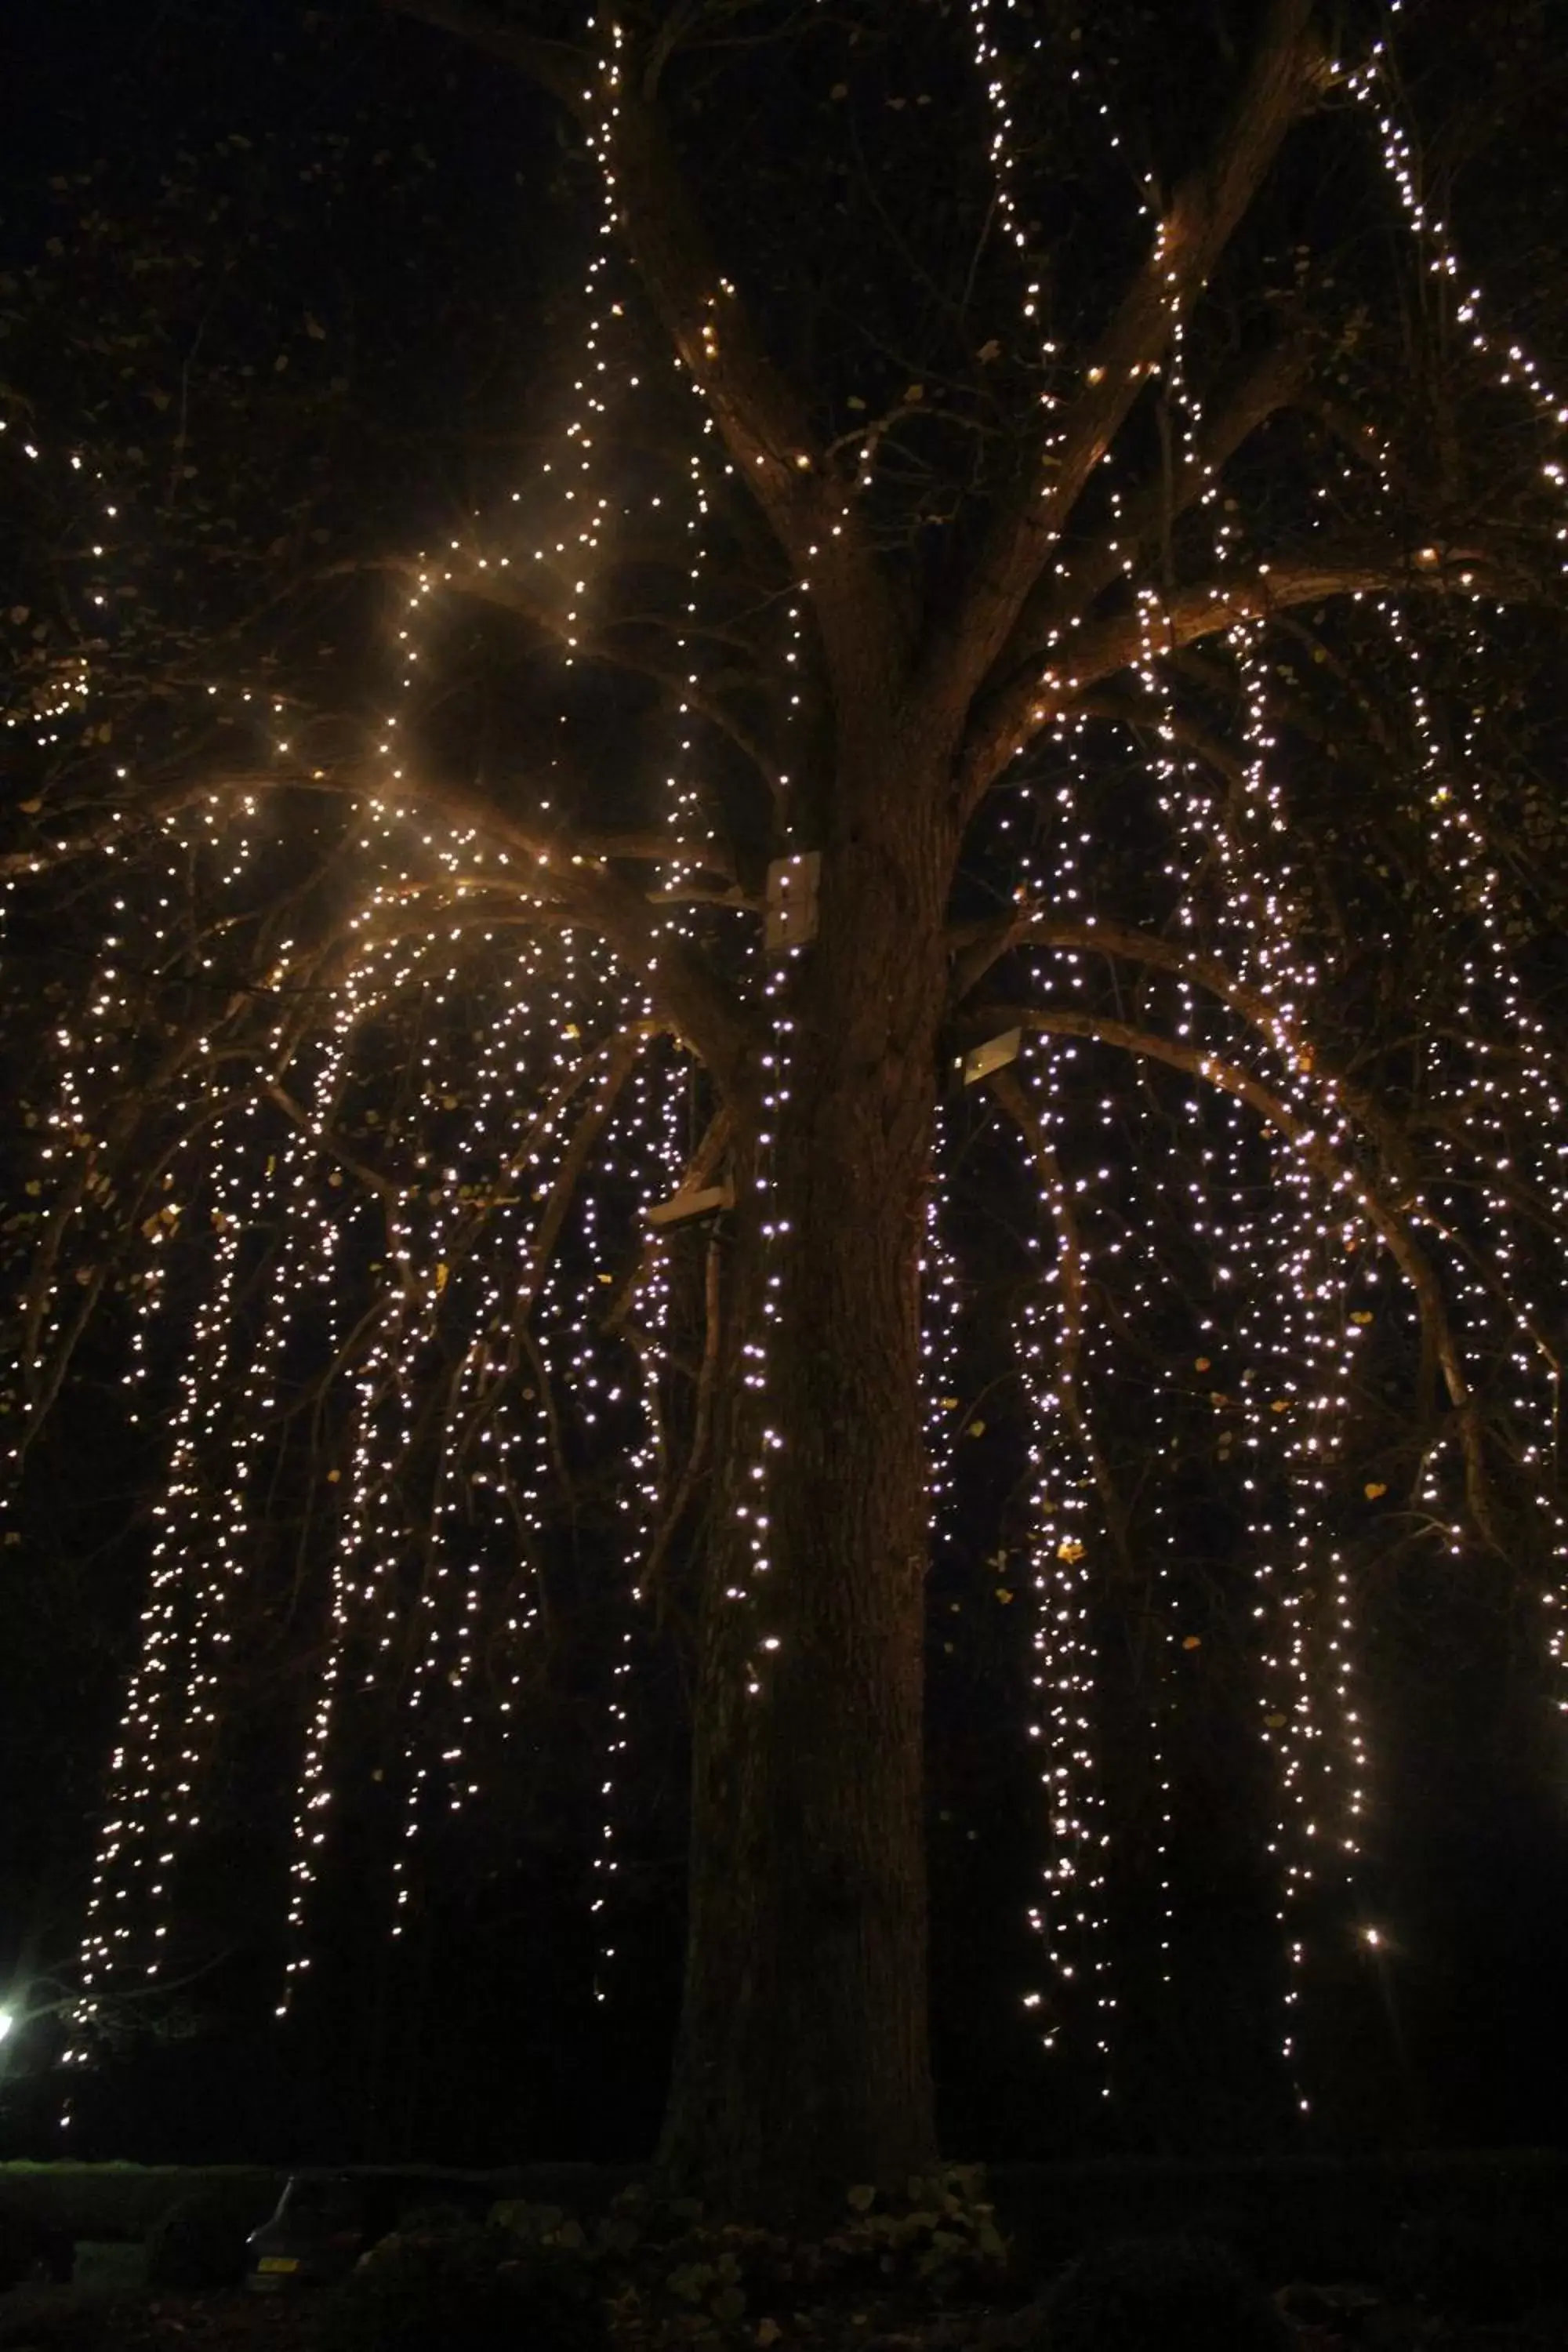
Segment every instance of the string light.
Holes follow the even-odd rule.
[[[207,1218],[206,1287],[175,1385],[169,1472],[91,1890],[71,2063],[80,2063],[105,1988],[126,1972],[157,1977],[181,1843],[195,1826],[239,1583],[263,1545],[257,1500],[308,1297],[328,1321],[338,1412],[323,1540],[323,1661],[311,1696],[290,1826],[285,2009],[310,1963],[307,1928],[342,1784],[342,1716],[352,1696],[395,1695],[398,1844],[391,1865],[391,1931],[410,1913],[420,1839],[482,1792],[477,1686],[484,1625],[506,1612],[511,1717],[537,1612],[537,1554],[547,1545],[564,1400],[574,1428],[615,1448],[619,1560],[593,1907],[604,1998],[647,1560],[668,1496],[661,1387],[672,1311],[667,1245],[648,1240],[647,1214],[682,1181],[694,1064],[666,1033],[648,973],[625,970],[552,889],[575,812],[563,758],[535,814],[509,834],[432,814],[426,689],[442,615],[474,598],[524,605],[567,671],[598,651],[624,526],[675,530],[684,606],[671,633],[674,692],[650,867],[655,934],[670,950],[700,944],[738,984],[763,1036],[755,1167],[763,1307],[742,1345],[753,1438],[731,1601],[747,1612],[752,1697],[781,1640],[772,1573],[770,1379],[789,1263],[784,1212],[801,943],[772,953],[739,887],[710,887],[724,868],[715,821],[703,624],[723,592],[715,523],[731,473],[698,374],[682,366],[696,443],[673,487],[630,497],[608,457],[615,403],[637,389],[616,175],[629,37],[594,16],[588,149],[599,180],[574,414],[496,514],[409,567],[375,779],[353,818],[354,913],[308,1038],[286,1006],[264,1025],[250,1079],[203,1127],[199,1113],[227,1083],[200,1026],[166,1072],[177,1130],[135,1296],[128,1389],[141,1411],[173,1311],[164,1271],[175,1236]],[[1166,1261],[1166,1227],[1213,1266],[1195,1370],[1163,1364],[1149,1386],[1153,1451],[1212,1412],[1215,1475],[1239,1486],[1258,1634],[1262,1733],[1279,1769],[1273,1835],[1288,1961],[1285,2058],[1299,2074],[1296,2018],[1321,1885],[1357,1859],[1373,1764],[1354,1654],[1347,1427],[1358,1351],[1394,1286],[1394,1241],[1417,1235],[1455,1328],[1454,1381],[1506,1357],[1530,1484],[1555,1552],[1550,1644],[1567,1664],[1568,1530],[1556,1495],[1558,1371],[1521,1187],[1568,1212],[1568,1139],[1545,1033],[1509,953],[1504,896],[1474,769],[1447,740],[1407,597],[1360,600],[1392,648],[1420,768],[1418,821],[1456,947],[1447,1005],[1461,1042],[1425,1037],[1431,1180],[1395,1192],[1354,1090],[1319,1058],[1327,957],[1318,938],[1302,785],[1282,752],[1278,632],[1262,611],[1215,634],[1238,709],[1224,790],[1187,750],[1170,581],[1151,561],[1131,478],[1109,448],[1096,471],[1102,545],[1087,559],[1055,550],[1042,680],[1049,727],[1019,748],[969,837],[976,859],[1008,877],[1016,922],[1006,950],[1079,1024],[1032,1041],[1022,1059],[1040,1225],[1015,1339],[1030,1431],[1032,1639],[1046,1857],[1035,1921],[1053,1991],[1027,1996],[1050,2042],[1080,2011],[1109,2093],[1118,1999],[1110,1933],[1118,1858],[1099,1760],[1105,1699],[1098,1649],[1113,1555],[1093,1391],[1114,1379],[1113,1333],[1085,1312],[1092,1279],[1172,1328],[1191,1311]],[[1075,394],[1104,376],[1047,335],[1019,136],[1019,57],[1042,51],[1024,10],[971,0],[968,27],[990,117],[995,235],[1032,349],[1042,497]],[[123,1071],[131,911],[103,943],[86,1019],[61,1024],[60,1086],[39,1139],[63,1233],[91,1232],[103,1105]],[[1151,184],[1137,200],[1165,311],[1157,399],[1185,527],[1223,587],[1267,558],[1205,455],[1205,415],[1168,230]],[[234,912],[263,854],[255,807],[217,792],[163,829],[138,954],[166,979],[177,943],[216,991],[211,941],[188,940],[175,901],[191,860]],[[1163,1984],[1172,1981],[1184,1581],[1166,1559],[1154,1570],[1147,1727]],[[933,1544],[951,1543],[960,1274],[933,1199],[924,1242],[925,1377]],[[774,600],[782,758],[768,771],[772,862],[799,877],[815,851],[793,788],[812,694],[808,571]],[[1137,638],[1131,720],[1074,707],[1073,638],[1090,602],[1124,597]],[[1458,292],[1447,233],[1422,201],[1381,45],[1343,86],[1377,117],[1383,161],[1433,274]],[[1097,774],[1109,742],[1134,761],[1151,804],[1121,945],[1096,900],[1121,843]],[[1142,941],[1144,1006],[1184,1073],[1115,1099],[1108,1010]],[[113,649],[64,665],[7,724],[49,752],[93,725]],[[1482,325],[1479,293],[1457,317],[1495,385],[1568,423],[1522,349]],[[287,783],[293,721],[278,697],[216,686]],[[1458,1436],[1427,1450],[1418,1493],[1457,1550]],[[76,1327],[64,1259],[40,1292],[38,1363],[68,1357]],[[635,1235],[638,1327],[607,1331],[602,1311]],[[262,1299],[239,1310],[261,1206],[280,1213]],[[433,1360],[448,1405],[415,1493]],[[406,1089],[394,1133],[378,1064],[394,1038]],[[1084,63],[1071,76],[1109,150],[1121,145]],[[1387,447],[1371,444],[1373,499],[1398,511]],[[234,1399],[236,1432],[209,1472],[218,1413]],[[286,941],[268,984],[302,981]],[[863,444],[857,488],[869,484],[875,436]]]

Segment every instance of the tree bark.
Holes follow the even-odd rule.
[[[766,1391],[729,1384],[696,1703],[689,1945],[684,2011],[662,2154],[668,2172],[730,2210],[774,2218],[819,2210],[852,2182],[900,2183],[936,2159],[926,2011],[926,1894],[921,1792],[923,1585],[928,1537],[921,1366],[920,1284],[945,967],[942,925],[953,843],[930,750],[894,734],[839,773],[823,866],[818,935],[795,974],[788,1101],[773,1123],[773,1184],[742,1199],[731,1265],[736,1300],[730,1348],[763,1330],[756,1307],[775,1271],[777,1315],[766,1327]],[[783,1442],[768,1457],[768,1570],[753,1577],[742,1507],[755,1500],[760,1415]],[[772,1255],[761,1227],[770,1217],[788,1220],[789,1248]]]

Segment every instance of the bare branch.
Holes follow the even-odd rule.
[[[125,840],[140,826],[186,806],[222,796],[293,789],[341,794],[381,810],[426,807],[458,832],[483,839],[521,862],[521,872],[509,877],[525,898],[530,895],[606,940],[626,970],[642,979],[658,1008],[697,1051],[723,1091],[737,1084],[751,1035],[738,1000],[694,948],[668,932],[648,898],[610,869],[601,854],[578,848],[570,835],[549,831],[507,807],[491,794],[454,776],[420,773],[390,785],[384,773],[351,764],[325,771],[279,764],[258,772],[222,773],[153,790],[126,807],[105,813],[79,833],[44,850],[0,859],[0,871],[38,872],[56,863]]]
[[[1067,613],[1086,614],[1124,574],[1130,550],[1151,549],[1178,516],[1187,511],[1247,439],[1296,394],[1308,370],[1314,347],[1310,334],[1300,331],[1270,344],[1204,416],[1197,445],[1169,483],[1157,476],[1124,509],[1113,530],[1107,529],[1070,556],[1059,579],[1054,572],[1037,583],[996,666],[1004,677],[1017,665],[1041,656]]]
[[[1062,425],[1044,448],[1037,478],[1020,507],[1000,517],[982,554],[955,625],[945,629],[928,656],[927,690],[941,709],[967,705],[998,657],[1089,480],[1166,351],[1177,317],[1206,282],[1265,177],[1289,129],[1312,96],[1321,76],[1321,54],[1310,29],[1313,0],[1273,0],[1255,58],[1211,159],[1183,185],[1160,225],[1152,251],[1091,356],[1083,384]]]
[[[1206,1050],[1117,1020],[1070,1007],[990,1006],[973,1015],[976,1029],[989,1035],[1015,1026],[1042,1034],[1080,1036],[1163,1063],[1241,1100],[1298,1150],[1309,1166],[1335,1190],[1348,1194],[1387,1247],[1415,1296],[1423,1327],[1440,1368],[1455,1415],[1465,1463],[1467,1496],[1478,1531],[1493,1549],[1502,1549],[1492,1517],[1479,1415],[1468,1385],[1440,1280],[1404,1216],[1328,1138],[1310,1125],[1249,1071]]]
[[[905,671],[908,649],[890,586],[864,533],[853,488],[831,469],[801,399],[761,341],[736,289],[721,268],[657,112],[622,83],[613,155],[619,222],[650,299],[680,360],[702,393],[740,475],[797,576],[809,583],[828,667],[841,693],[890,692]]]
[[[1151,625],[1161,656],[1240,625],[1260,622],[1290,607],[1347,595],[1403,590],[1497,596],[1520,591],[1481,551],[1423,551],[1420,556],[1393,550],[1284,562],[1184,588],[1160,605],[1152,621],[1135,609],[1061,631],[1061,642],[1040,655],[1007,684],[978,711],[958,768],[961,805],[968,813],[1021,749],[1056,719],[1082,706],[1088,689],[1135,666],[1147,654]]]

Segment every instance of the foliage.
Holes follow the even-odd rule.
[[[1083,2253],[1058,2281],[1047,2302],[1050,2352],[1283,2352],[1289,2338],[1278,2311],[1228,2249],[1215,2242],[1186,2235],[1110,2240]]]
[[[466,2224],[447,2229],[398,2231],[374,2249],[333,2293],[323,2326],[323,2352],[603,2352],[607,2340],[604,2313],[592,2271],[580,2256],[561,2246],[535,2246],[521,2252],[501,2230]]]
[[[795,2233],[710,2218],[698,2199],[663,2196],[637,2185],[618,2194],[605,2217],[588,2228],[556,2207],[508,2202],[495,2207],[491,2219],[522,2249],[562,2248],[596,2266],[618,2323],[654,2347],[774,2342],[784,2323],[854,2304],[890,2323],[934,2309],[983,2301],[994,2294],[1005,2274],[1006,2250],[978,2167],[955,2167],[930,2179],[910,2179],[902,2196],[881,2196],[868,2185],[850,2189],[842,2211],[824,2227]]]
[[[237,2285],[244,2272],[246,2229],[233,2201],[209,2192],[198,2192],[176,2201],[154,2222],[147,2237],[146,2279],[150,2286],[190,2291]]]

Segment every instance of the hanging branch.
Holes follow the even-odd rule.
[[[1413,554],[1402,549],[1279,562],[1184,587],[1160,603],[1154,625],[1154,653],[1163,656],[1236,626],[1262,622],[1294,606],[1378,592],[1459,593],[1468,597],[1517,597],[1531,593],[1528,583],[1499,568],[1486,551],[1430,549]],[[1088,689],[1135,667],[1148,656],[1150,623],[1137,609],[1066,628],[1061,645],[1039,647],[1026,667],[977,707],[958,763],[956,785],[961,809],[969,814],[1020,751],[1052,723],[1083,707]]]
[[[1405,1181],[1414,1181],[1409,1139],[1370,1092],[1325,1062],[1315,1041],[1304,1032],[1299,1015],[1288,1013],[1268,992],[1240,981],[1216,956],[1114,921],[1061,917],[1049,908],[1025,906],[1000,925],[982,928],[955,961],[952,993],[957,1003],[1005,952],[1020,944],[1037,944],[1061,952],[1086,950],[1161,970],[1204,988],[1246,1021],[1265,1043],[1322,1091],[1327,1109],[1345,1108],[1366,1129],[1387,1164]],[[965,931],[953,933],[955,945],[966,941]]]
[[[1016,1026],[1041,1034],[1079,1036],[1164,1063],[1247,1104],[1263,1122],[1283,1136],[1332,1190],[1347,1192],[1383,1241],[1416,1297],[1422,1325],[1436,1358],[1454,1412],[1465,1464],[1467,1498],[1477,1529],[1492,1549],[1503,1550],[1491,1509],[1479,1421],[1438,1275],[1399,1210],[1391,1205],[1345,1155],[1247,1070],[1208,1051],[1117,1020],[1067,1007],[1014,1006],[990,1006],[973,1015],[976,1032],[989,1036]]]

